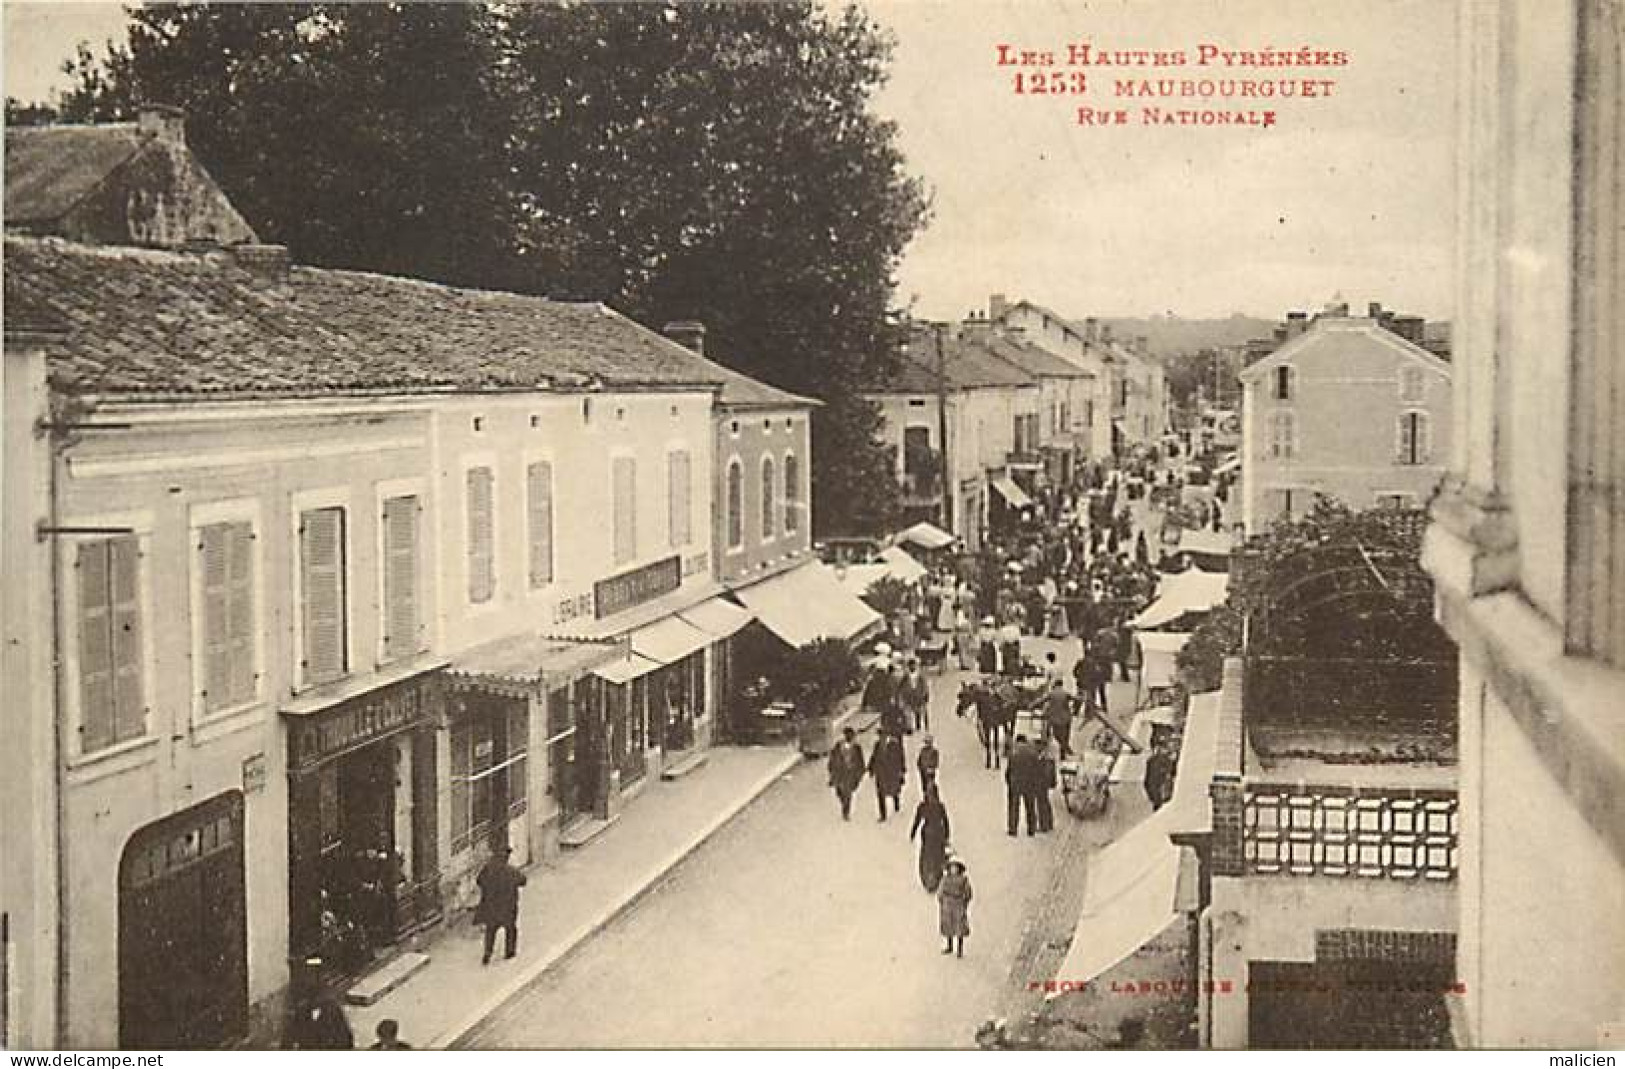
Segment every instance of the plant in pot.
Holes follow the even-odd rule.
[[[789,652],[781,664],[776,690],[781,698],[794,704],[800,745],[803,753],[814,755],[826,754],[833,745],[833,722],[836,709],[841,700],[856,687],[860,667],[855,654],[840,639],[822,638]]]

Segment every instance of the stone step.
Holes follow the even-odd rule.
[[[620,818],[617,814],[604,819],[591,818],[579,821],[564,829],[560,836],[560,846],[564,849],[575,849],[585,846],[609,829]]]
[[[709,760],[709,754],[702,751],[686,756],[663,770],[660,777],[664,780],[675,780],[680,779],[705,766]]]
[[[419,952],[403,952],[365,976],[346,991],[344,997],[346,1002],[352,1005],[371,1006],[430,963],[429,955]]]

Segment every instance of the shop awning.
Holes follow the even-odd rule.
[[[1018,509],[1029,508],[1032,504],[1032,500],[1013,479],[1006,475],[994,476],[991,482],[992,487],[1011,506]]]
[[[1085,902],[1068,952],[1055,978],[1070,983],[1092,981],[1153,939],[1178,918],[1177,901],[1182,849],[1168,838],[1174,824],[1171,804],[1163,807],[1090,859],[1086,873]]]
[[[622,658],[610,662],[593,669],[593,674],[608,682],[619,685],[624,685],[632,680],[647,674],[661,667],[660,663],[641,656],[635,653],[631,653]]]
[[[630,638],[633,653],[663,665],[675,663],[707,647],[714,639],[710,634],[674,615],[632,631]]]
[[[707,633],[715,640],[728,639],[745,627],[753,618],[749,612],[722,598],[713,598],[684,610],[678,614],[681,619]]]
[[[1227,595],[1229,577],[1227,573],[1209,573],[1192,567],[1185,572],[1165,577],[1160,584],[1156,600],[1129,623],[1135,629],[1155,628],[1178,619],[1188,613],[1206,612],[1223,603]]]
[[[902,582],[913,585],[928,574],[927,569],[901,548],[893,546],[880,551],[879,560],[886,565],[890,575]]]
[[[842,587],[852,594],[861,598],[875,582],[891,575],[890,570],[885,564],[877,562],[858,564],[852,564],[836,567],[835,574]]]
[[[533,633],[522,633],[501,638],[464,651],[453,658],[447,670],[447,677],[453,686],[477,686],[487,690],[518,696],[551,680],[566,682],[621,654],[625,650],[619,643],[575,641]]]
[[[878,614],[842,585],[830,568],[820,562],[811,561],[796,568],[735,591],[735,595],[768,629],[792,646],[800,647],[823,636],[849,640],[881,621]]]
[[[1190,639],[1191,633],[1146,631],[1136,633],[1136,638],[1140,645],[1143,657],[1140,679],[1140,690],[1142,694],[1153,688],[1170,686],[1174,681],[1177,654]]]
[[[1176,551],[1182,553],[1191,553],[1215,556],[1229,556],[1233,550],[1234,540],[1231,534],[1225,531],[1216,532],[1205,529],[1185,529],[1181,531]]]
[[[943,549],[953,544],[954,537],[933,524],[923,521],[906,529],[898,534],[897,539],[900,543],[911,543],[929,550]]]

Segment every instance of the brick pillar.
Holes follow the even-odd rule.
[[[1245,874],[1243,843],[1243,791],[1239,780],[1216,775],[1209,788],[1212,810],[1213,831],[1212,846],[1212,875],[1217,876],[1241,876]]]

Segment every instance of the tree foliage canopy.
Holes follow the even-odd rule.
[[[270,4],[153,4],[131,9],[130,42],[98,58],[83,49],[67,65],[76,85],[61,100],[62,117],[78,121],[129,118],[142,100],[183,107],[193,148],[264,239],[286,243],[300,262],[416,276],[454,284],[602,301],[655,328],[674,318],[705,321],[708,354],[763,381],[829,402],[815,417],[814,508],[821,529],[874,530],[896,517],[891,461],[877,441],[878,414],[855,396],[856,384],[884,370],[896,343],[887,315],[897,259],[929,213],[924,187],[906,173],[893,125],[873,115],[868,103],[887,76],[893,42],[855,6],[839,12],[799,0],[784,3]]]

